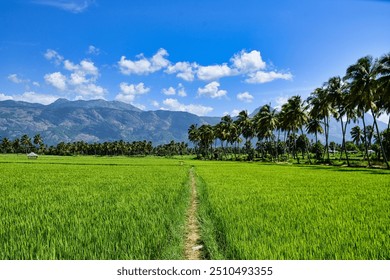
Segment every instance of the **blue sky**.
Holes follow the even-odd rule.
[[[48,104],[60,97],[72,100],[101,98],[126,102],[145,110],[165,109],[187,111],[200,115],[219,116],[228,113],[233,115],[244,108],[250,112],[266,103],[278,107],[290,96],[298,94],[306,98],[310,92],[333,76],[344,75],[347,67],[366,55],[378,57],[390,51],[390,1],[344,0],[310,1],[200,0],[176,1],[134,0],[130,1],[86,0],[12,0],[0,2],[0,100],[12,99]]]

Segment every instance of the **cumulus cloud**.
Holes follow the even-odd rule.
[[[257,71],[257,72],[249,74],[249,78],[245,80],[248,83],[265,83],[270,82],[277,79],[290,80],[292,80],[292,74],[290,73],[279,73],[272,71],[271,72]]]
[[[61,91],[65,91],[66,90],[72,93],[79,94],[78,99],[92,99],[103,98],[107,91],[106,89],[96,84],[96,82],[99,76],[99,70],[92,61],[85,59],[81,60],[79,64],[77,64],[65,58],[53,50],[48,50],[45,55],[48,60],[52,60],[59,64],[63,64],[64,69],[72,73],[65,75],[60,72],[56,72],[44,75],[44,78],[47,84],[51,85]]]
[[[42,94],[36,93],[32,91],[29,91],[22,94],[23,95],[18,95],[14,96],[14,100],[21,101],[23,101],[31,103],[38,103],[46,105],[50,104],[57,100],[58,98],[57,96]]]
[[[100,53],[100,49],[92,45],[91,45],[88,47],[87,54],[95,55],[99,55]]]
[[[249,52],[243,50],[233,55],[228,62],[214,65],[200,65],[195,62],[184,61],[172,63],[167,59],[168,53],[165,49],[159,49],[157,53],[151,58],[147,58],[142,54],[138,55],[136,60],[129,60],[123,55],[118,63],[121,73],[127,75],[135,74],[140,75],[147,75],[155,72],[161,70],[168,74],[175,74],[179,78],[189,82],[194,81],[196,77],[198,80],[207,81],[217,80],[226,77],[236,76],[240,75],[245,77],[245,83],[263,83],[270,82],[276,79],[292,80],[292,73],[281,73],[274,71],[270,71],[258,50],[253,50]]]
[[[53,72],[55,73],[47,74],[44,76],[45,82],[60,90],[63,91],[67,89],[66,80],[68,79],[62,73],[58,72]]]
[[[52,61],[57,65],[60,65],[64,59],[63,56],[60,55],[55,51],[51,49],[48,49],[44,55],[44,56],[47,60]]]
[[[238,93],[237,95],[237,99],[244,102],[249,103],[253,101],[254,97],[250,94],[248,93],[250,92],[244,92],[242,93]]]
[[[123,55],[118,63],[121,73],[127,75],[135,74],[140,75],[146,75],[160,70],[166,67],[171,63],[164,57],[168,56],[168,52],[164,49],[160,48],[154,56],[150,58],[146,58],[143,54],[137,55],[138,60],[129,60]]]
[[[6,95],[2,93],[0,93],[0,101],[9,100],[13,100],[13,97],[11,96]]]
[[[36,4],[48,6],[74,13],[81,13],[85,11],[90,5],[94,3],[94,0],[42,0],[33,0],[35,1],[31,1]]]
[[[231,59],[234,68],[235,68],[241,73],[246,73],[255,71],[260,70],[266,68],[266,64],[262,59],[261,55],[259,51],[254,50],[249,53],[247,53],[247,52],[243,50],[239,53],[234,55]]]
[[[86,98],[89,99],[104,99],[104,96],[107,91],[107,90],[102,87],[92,83],[87,83],[89,84],[84,84],[77,86],[74,90],[74,91],[82,96],[82,99]]]
[[[162,93],[166,95],[176,95],[176,89],[172,87],[167,88],[169,89],[162,89]]]
[[[212,98],[219,98],[224,96],[228,93],[227,92],[226,90],[219,90],[219,88],[220,84],[217,82],[215,81],[208,84],[203,88],[198,88],[198,94],[199,96],[204,95],[208,96]]]
[[[238,109],[233,109],[230,115],[233,117],[240,115],[238,114],[243,110]]]
[[[280,97],[276,97],[274,100],[276,104],[277,105],[273,107],[276,108],[274,109],[281,110],[282,106],[286,103],[287,103],[288,99],[288,96],[278,96]]]
[[[177,62],[177,63],[173,65],[169,65],[165,71],[166,73],[171,74],[177,73],[177,77],[182,79],[186,81],[193,81],[195,76],[195,69],[199,66],[195,63],[183,62]]]
[[[11,74],[6,78],[12,82],[17,84],[26,82],[26,80],[24,80],[20,78],[19,78],[17,74]]]
[[[181,103],[176,99],[170,98],[163,100],[163,104],[167,107],[163,107],[160,109],[167,110],[178,111],[182,111],[192,113],[201,116],[207,115],[209,113],[213,110],[213,109],[214,108],[196,104],[190,104],[186,105]]]
[[[152,107],[153,106],[156,107],[156,108],[160,106],[159,102],[154,100],[151,102]]]
[[[199,66],[197,73],[197,77],[201,80],[215,80],[223,77],[232,76],[237,74],[237,71],[231,68],[225,64],[221,65],[203,66]]]
[[[170,95],[172,96],[177,94],[178,96],[183,97],[187,96],[187,94],[184,87],[180,82],[177,87],[177,88],[172,87],[172,86],[167,89],[165,88],[162,89],[162,93],[169,96]]]
[[[121,101],[127,103],[132,103],[135,99],[136,95],[140,95],[148,93],[151,89],[147,87],[145,87],[144,83],[140,83],[136,85],[134,84],[128,84],[123,82],[120,85],[121,92],[115,97],[115,100]]]

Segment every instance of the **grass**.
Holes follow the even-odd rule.
[[[203,225],[202,236],[209,259],[294,259],[298,260],[319,259],[370,259],[390,259],[389,219],[390,215],[390,172],[382,170],[339,168],[322,166],[318,167],[240,163],[197,162],[196,166],[197,174],[201,177],[198,181],[201,205],[200,216]]]
[[[201,238],[204,245],[204,253],[207,259],[282,259],[307,260],[312,259],[375,260],[390,259],[390,171],[377,169],[234,162],[197,161],[182,157],[169,159],[149,157],[143,158],[111,157],[66,157],[44,156],[36,160],[29,160],[23,155],[0,155],[0,259],[140,259],[183,259],[186,214],[190,200],[189,168],[195,166],[199,200],[198,214],[201,225]]]
[[[180,166],[177,161],[149,158],[134,159],[124,158],[66,157],[42,157],[37,160],[26,160],[24,156],[0,156],[0,187],[1,191],[0,202],[0,259],[181,259],[183,255],[183,242],[185,214],[189,199],[188,176],[189,166]]]

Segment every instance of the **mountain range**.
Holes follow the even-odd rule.
[[[64,99],[60,99],[48,105],[9,100],[0,101],[0,139],[6,137],[10,139],[20,138],[24,133],[32,137],[36,134],[40,134],[45,144],[54,145],[60,142],[72,142],[76,141],[99,142],[123,140],[128,142],[145,140],[150,141],[155,145],[168,143],[173,140],[177,142],[188,142],[188,128],[193,124],[209,124],[214,125],[220,121],[220,117],[203,117],[185,112],[159,110],[155,111],[143,111],[129,104],[117,101],[94,100],[86,101],[82,100],[72,101]],[[341,143],[342,138],[340,124],[333,119],[330,124],[330,141]],[[367,124],[372,124],[372,116],[367,114],[366,119]],[[387,124],[378,122],[380,130],[386,129]],[[358,124],[350,124],[347,130],[347,138],[350,138],[349,132],[351,127]],[[322,135],[318,139],[323,140]],[[251,115],[255,114],[257,108]]]
[[[131,142],[144,140],[152,141],[154,145],[167,143],[171,141],[187,141],[188,129],[191,124],[209,124],[214,125],[220,121],[220,117],[201,117],[187,112],[167,111],[160,110],[154,111],[143,111],[129,104],[117,101],[94,100],[86,101],[82,100],[74,101],[60,99],[48,105],[9,100],[0,102],[0,138],[6,137],[12,139],[26,134],[31,137],[39,133],[46,144],[54,145],[62,141],[67,142],[79,141],[92,142],[100,142],[122,140]]]

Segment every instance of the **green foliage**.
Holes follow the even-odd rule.
[[[390,206],[390,175],[388,171],[327,167],[317,167],[225,162],[217,164],[206,162],[196,162],[197,174],[202,177],[203,182],[200,186],[200,195],[203,209],[200,213],[203,225],[202,236],[210,258],[227,259],[293,259],[297,260],[320,259],[371,259],[390,259],[390,245],[388,241]]]
[[[189,167],[185,165],[179,165],[177,160],[146,158],[138,159],[134,158],[56,157],[41,157],[36,161],[30,162],[24,156],[0,156],[1,171],[0,176],[0,201],[0,259],[151,259],[182,259],[185,215],[189,199],[188,177]]]

